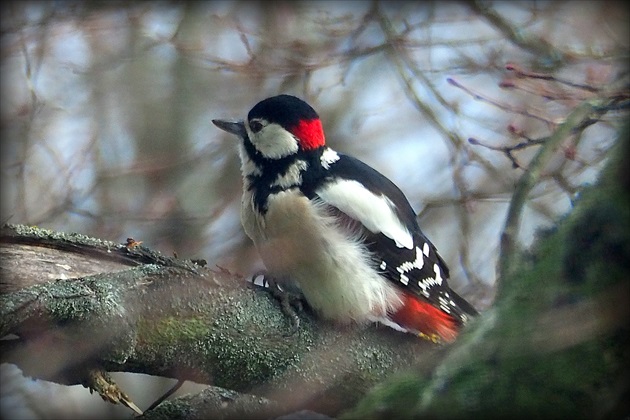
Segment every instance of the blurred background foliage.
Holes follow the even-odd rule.
[[[400,186],[416,210],[423,230],[432,239],[451,268],[451,285],[481,310],[491,305],[496,289],[496,267],[500,235],[514,186],[539,146],[580,102],[597,96],[618,94],[628,84],[628,10],[621,2],[321,2],[116,2],[4,2],[1,17],[2,222],[29,224],[121,242],[131,237],[152,248],[184,258],[199,258],[246,275],[262,266],[239,224],[241,181],[235,141],[211,125],[212,118],[242,118],[258,100],[284,92],[304,98],[320,113],[330,147],[357,156],[382,172]],[[613,110],[563,143],[529,197],[519,233],[520,244],[530,245],[538,228],[550,226],[570,209],[582,186],[594,182],[606,159],[619,124],[628,115]]]

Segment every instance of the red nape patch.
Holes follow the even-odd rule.
[[[301,120],[291,131],[300,141],[300,147],[304,150],[310,150],[318,148],[325,145],[325,138],[320,118],[311,120]]]
[[[442,340],[446,342],[450,342],[454,341],[458,334],[458,325],[453,317],[436,307],[418,297],[413,296],[409,294],[405,294],[404,299],[404,304],[397,312],[390,316],[392,321],[409,330],[431,337],[436,335]]]

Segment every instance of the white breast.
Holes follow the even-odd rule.
[[[329,214],[325,206],[312,202],[295,188],[269,196],[267,212],[263,218],[253,211],[252,193],[244,190],[241,213],[242,222],[246,233],[254,242],[265,264],[271,275],[290,279],[298,283],[310,305],[324,318],[344,322],[356,321],[361,322],[384,316],[402,305],[398,290],[374,269],[373,264],[357,233],[350,231]]]

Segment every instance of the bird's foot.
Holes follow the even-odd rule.
[[[254,284],[268,288],[273,297],[279,302],[282,312],[290,320],[290,331],[283,335],[287,337],[292,336],[299,330],[300,320],[299,315],[303,310],[303,301],[304,297],[298,288],[289,282],[284,281],[280,281],[272,277],[267,275],[263,272],[258,272],[251,277]]]

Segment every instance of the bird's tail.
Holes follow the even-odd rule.
[[[457,309],[462,313],[448,313],[437,307],[421,297],[406,293],[404,295],[404,304],[394,313],[389,315],[391,320],[407,330],[416,334],[423,338],[436,342],[453,342],[456,338],[459,332],[461,325],[466,322],[468,316],[473,316],[478,313],[469,303],[458,295],[452,292],[451,297]]]

